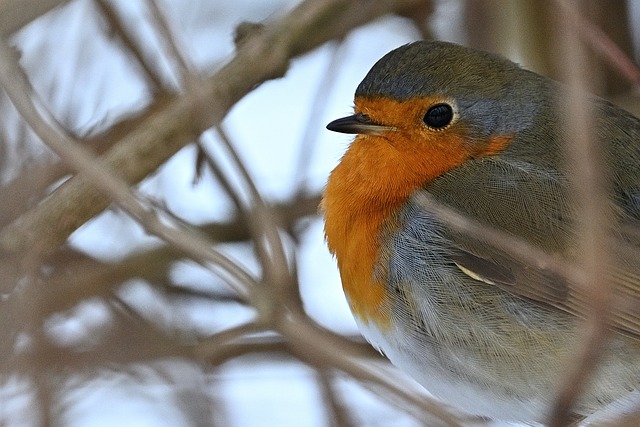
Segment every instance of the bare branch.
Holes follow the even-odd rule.
[[[45,108],[34,103],[35,94],[14,57],[14,53],[8,45],[0,40],[0,84],[23,117],[41,139],[68,164],[79,171],[91,184],[113,200],[143,225],[145,229],[169,242],[205,265],[212,263],[224,270],[233,278],[228,283],[241,297],[248,298],[254,280],[236,264],[227,257],[211,248],[212,244],[196,234],[165,225],[147,204],[142,203],[129,189],[128,185],[114,173],[100,159],[95,159],[88,150],[69,137]]]
[[[560,39],[560,55],[566,66],[562,68],[569,85],[568,98],[563,100],[566,113],[567,168],[571,179],[572,191],[580,210],[578,225],[578,254],[585,281],[581,282],[587,291],[589,308],[581,347],[576,352],[577,356],[560,388],[549,418],[549,427],[562,427],[570,421],[573,407],[586,387],[589,376],[595,369],[605,349],[605,344],[610,332],[611,309],[613,305],[614,295],[609,273],[612,263],[611,233],[613,216],[609,209],[609,177],[601,171],[605,171],[603,150],[595,140],[593,113],[585,89],[587,85],[586,58],[584,47],[577,35],[581,27],[574,21]],[[558,1],[566,9],[575,12],[575,17],[580,16],[568,2]],[[575,168],[568,165],[580,165]]]
[[[192,71],[185,56],[178,47],[177,43],[163,12],[158,4],[158,0],[146,0],[146,4],[150,10],[153,21],[156,24],[157,32],[160,35],[165,46],[178,69],[178,80],[182,86],[188,85],[192,80]]]
[[[69,0],[42,0],[25,2],[25,0],[0,0],[0,35],[5,37],[10,35],[40,16],[61,5],[66,4]]]
[[[604,59],[608,62],[626,79],[637,88],[640,87],[640,69],[610,37],[600,28],[582,16],[575,6],[563,0],[556,0],[555,2],[560,8],[564,15],[572,25],[572,30],[579,34],[586,43],[590,46]]]
[[[104,0],[96,0],[96,4],[102,13],[102,15],[107,22],[109,26],[119,38],[124,46],[130,53],[145,73],[145,75],[156,89],[164,88],[163,79],[156,67],[147,60],[142,49],[132,36],[126,27],[122,22],[115,8],[111,2]]]
[[[314,156],[315,147],[317,142],[318,130],[317,122],[324,112],[330,97],[325,95],[330,92],[334,85],[339,72],[339,64],[344,60],[343,55],[345,50],[343,41],[340,41],[331,45],[332,50],[330,59],[321,78],[315,91],[314,101],[310,108],[307,116],[307,120],[301,140],[294,179],[296,183],[296,192],[300,193],[305,189],[307,182],[307,173]]]
[[[307,51],[330,39],[343,36],[355,26],[402,6],[413,3],[409,0],[389,2],[326,0],[304,2],[287,15],[250,37],[238,48],[236,56],[212,77],[202,81],[197,91],[189,87],[183,95],[172,97],[163,108],[151,115],[103,156],[103,162],[129,183],[138,182],[207,128],[220,123],[232,105],[261,82],[282,75],[290,58]],[[6,252],[23,253],[32,250],[37,257],[49,253],[66,240],[69,235],[88,220],[103,210],[110,202],[96,188],[80,177],[74,177],[38,206],[0,232],[0,248]]]
[[[284,336],[295,355],[310,364],[321,367],[331,367],[339,369],[362,381],[377,384],[397,398],[399,398],[413,406],[406,411],[419,419],[431,418],[429,425],[461,426],[461,420],[447,411],[440,402],[434,400],[425,394],[421,395],[410,391],[402,386],[402,379],[390,375],[380,367],[353,350],[353,346],[342,337],[320,328],[305,318],[283,316],[275,328]]]

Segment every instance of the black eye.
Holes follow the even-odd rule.
[[[428,126],[433,129],[438,130],[442,129],[448,126],[451,122],[454,116],[453,108],[449,104],[441,103],[431,106],[426,113],[423,119],[424,123]]]

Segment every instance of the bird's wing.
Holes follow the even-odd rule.
[[[456,169],[432,182],[425,189],[431,196],[478,221],[518,237],[538,248],[573,262],[578,261],[575,252],[578,209],[570,201],[566,179],[552,168],[531,167],[525,163],[494,158],[485,158]],[[490,283],[512,294],[542,305],[560,310],[581,318],[587,317],[590,310],[588,292],[580,283],[572,282],[548,267],[526,263],[505,249],[500,249],[466,235],[459,235],[451,230],[448,236],[456,247],[451,259],[466,274],[483,282]],[[640,199],[634,191],[624,205],[619,200],[614,208],[618,214],[613,247],[615,251],[609,276],[615,297],[611,321],[614,328],[620,332],[640,340],[640,219]],[[464,196],[460,195],[460,188],[464,188]]]
[[[477,280],[496,286],[510,294],[524,298],[538,304],[558,309],[581,318],[586,318],[590,310],[589,293],[583,284],[573,282],[552,269],[527,263],[514,257],[506,251],[465,239],[458,239],[458,249],[451,255],[453,261],[462,272]],[[613,327],[619,332],[640,341],[640,254],[639,247],[629,243],[627,239],[616,239],[615,250],[608,279],[614,296],[610,321]]]

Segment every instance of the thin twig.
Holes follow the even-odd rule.
[[[14,33],[19,30],[24,26],[53,9],[62,6],[70,0],[41,0],[27,3],[26,5],[24,0],[2,0],[0,3],[0,36],[6,37]]]
[[[261,331],[262,328],[257,324],[253,322],[249,322],[222,331],[209,337],[200,340],[194,348],[194,355],[197,360],[205,361],[217,358],[220,353],[224,352],[226,348],[236,343],[243,338]]]
[[[226,149],[230,154],[236,168],[248,189],[251,197],[252,206],[249,224],[254,236],[254,242],[263,270],[266,282],[273,287],[270,300],[276,304],[280,298],[284,302],[285,297],[290,294],[291,285],[295,283],[288,268],[289,262],[285,254],[284,246],[279,232],[275,224],[273,213],[267,206],[259,192],[256,185],[223,128],[215,127]],[[270,308],[266,312],[261,314],[268,316],[274,314]]]
[[[130,190],[128,184],[118,177],[99,159],[94,158],[90,152],[68,136],[44,107],[36,105],[33,100],[36,96],[33,89],[17,63],[13,50],[4,42],[0,40],[0,84],[25,120],[42,140],[67,163],[79,172],[97,188],[131,215],[150,232],[171,243],[205,265],[212,263],[220,267],[235,280],[229,280],[229,284],[242,298],[248,298],[253,281],[250,275],[227,257],[219,252],[212,249],[212,244],[200,236],[165,225],[147,204],[141,202]]]
[[[217,182],[221,186],[223,191],[228,195],[237,210],[241,212],[243,211],[243,204],[239,194],[234,190],[230,180],[225,174],[221,166],[211,154],[206,146],[203,142],[203,139],[212,139],[207,132],[206,134],[201,135],[197,143],[198,151],[198,157],[197,161],[201,161],[208,166]]]
[[[192,68],[183,53],[183,50],[178,48],[175,36],[171,30],[165,15],[158,4],[158,0],[146,0],[146,3],[151,13],[152,21],[155,25],[158,34],[160,35],[166,49],[176,65],[178,70],[178,76],[179,86],[187,86],[193,77]]]
[[[418,2],[418,0],[398,0],[387,2],[371,2],[367,0],[309,0],[300,4],[287,15],[267,26],[243,42],[233,59],[204,81],[200,87],[172,97],[163,107],[156,111],[112,147],[102,160],[130,183],[136,183],[153,171],[163,162],[205,130],[219,123],[233,105],[260,82],[283,75],[290,58],[303,53],[330,39],[341,37],[354,27],[390,11]],[[0,232],[0,250],[22,254],[32,250],[37,257],[48,254],[64,242],[71,233],[107,206],[110,201],[80,177],[74,177],[59,188],[54,194]]]
[[[640,67],[632,61],[620,47],[599,27],[587,19],[577,10],[576,5],[565,0],[554,0],[571,24],[571,28],[579,34],[583,39],[587,43],[604,59],[608,62],[626,78],[636,88],[640,87]]]
[[[308,114],[304,132],[299,147],[296,169],[293,182],[297,183],[295,193],[302,194],[305,190],[307,182],[307,176],[310,164],[314,157],[314,153],[318,137],[318,129],[324,129],[324,127],[319,125],[318,120],[323,114],[330,99],[327,95],[331,90],[335,83],[337,77],[340,63],[344,60],[345,45],[343,40],[337,40],[330,45],[331,50],[330,57],[313,97],[313,102]]]
[[[573,195],[580,209],[578,224],[578,252],[585,279],[583,283],[587,291],[589,308],[585,322],[584,339],[578,341],[582,344],[570,366],[550,414],[549,427],[562,427],[570,422],[572,410],[586,386],[590,375],[595,369],[604,352],[606,341],[610,333],[610,321],[613,302],[613,289],[608,273],[612,264],[609,232],[612,228],[608,197],[608,176],[600,171],[605,170],[602,151],[594,136],[598,134],[593,127],[593,113],[585,89],[587,80],[584,47],[576,35],[580,27],[575,21],[560,39],[560,51],[569,87],[567,99],[563,100],[567,118],[565,138],[567,142],[568,165],[580,165],[569,169]],[[565,7],[569,7],[564,2],[560,2]]]
[[[317,382],[319,387],[327,416],[329,422],[327,424],[333,427],[354,427],[355,425],[351,418],[347,408],[342,403],[338,392],[333,383],[334,379],[332,374],[328,369],[318,368],[316,371]]]
[[[294,353],[303,360],[314,365],[322,367],[330,366],[343,371],[362,381],[378,384],[395,396],[412,405],[406,411],[418,419],[432,418],[431,425],[461,426],[459,418],[446,411],[442,404],[424,395],[414,393],[401,386],[402,382],[399,378],[390,376],[377,365],[370,360],[364,359],[358,353],[350,351],[350,347],[346,345],[343,338],[320,328],[307,318],[282,316],[276,328],[287,340]]]
[[[105,296],[113,289],[129,279],[137,277],[152,283],[161,281],[168,276],[169,271],[174,263],[183,259],[183,255],[170,246],[163,246],[130,255],[115,263],[103,263],[90,259],[70,261],[64,258],[61,262],[53,262],[54,274],[46,278],[43,285],[33,297],[39,301],[38,305],[41,318],[56,312],[68,309],[88,298]],[[198,227],[198,233],[209,236],[219,243],[248,241],[251,237],[246,218],[237,217],[233,221],[226,223],[218,223],[206,224]],[[317,196],[295,202],[279,204],[271,207],[280,228],[286,229],[303,217],[317,214],[316,208],[321,197]],[[6,304],[13,303],[11,298]],[[21,309],[17,306],[16,311]]]
[[[159,71],[157,65],[147,60],[142,48],[130,34],[127,28],[123,23],[117,11],[112,2],[101,0],[96,0],[96,4],[109,26],[119,38],[122,42],[122,44],[132,55],[135,60],[136,64],[140,66],[152,84],[156,89],[162,89],[165,85],[162,76]]]
[[[3,200],[3,206],[0,210],[0,227],[3,227],[13,221],[44,198],[48,189],[58,180],[71,173],[69,168],[63,161],[47,158],[38,159],[23,165],[19,175],[10,182],[0,187],[0,200]],[[157,94],[151,105],[141,112],[133,113],[115,123],[99,133],[82,139],[83,144],[97,154],[102,154],[109,150],[113,145],[130,132],[137,128],[139,124],[148,119],[157,111],[165,108],[169,99],[167,95]],[[25,129],[28,125],[20,120],[20,128]]]

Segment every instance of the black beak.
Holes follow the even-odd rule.
[[[374,122],[366,115],[358,113],[354,115],[349,116],[338,119],[331,122],[326,126],[327,129],[332,131],[349,134],[359,134],[378,135],[386,131],[393,130],[392,127],[379,124]]]

